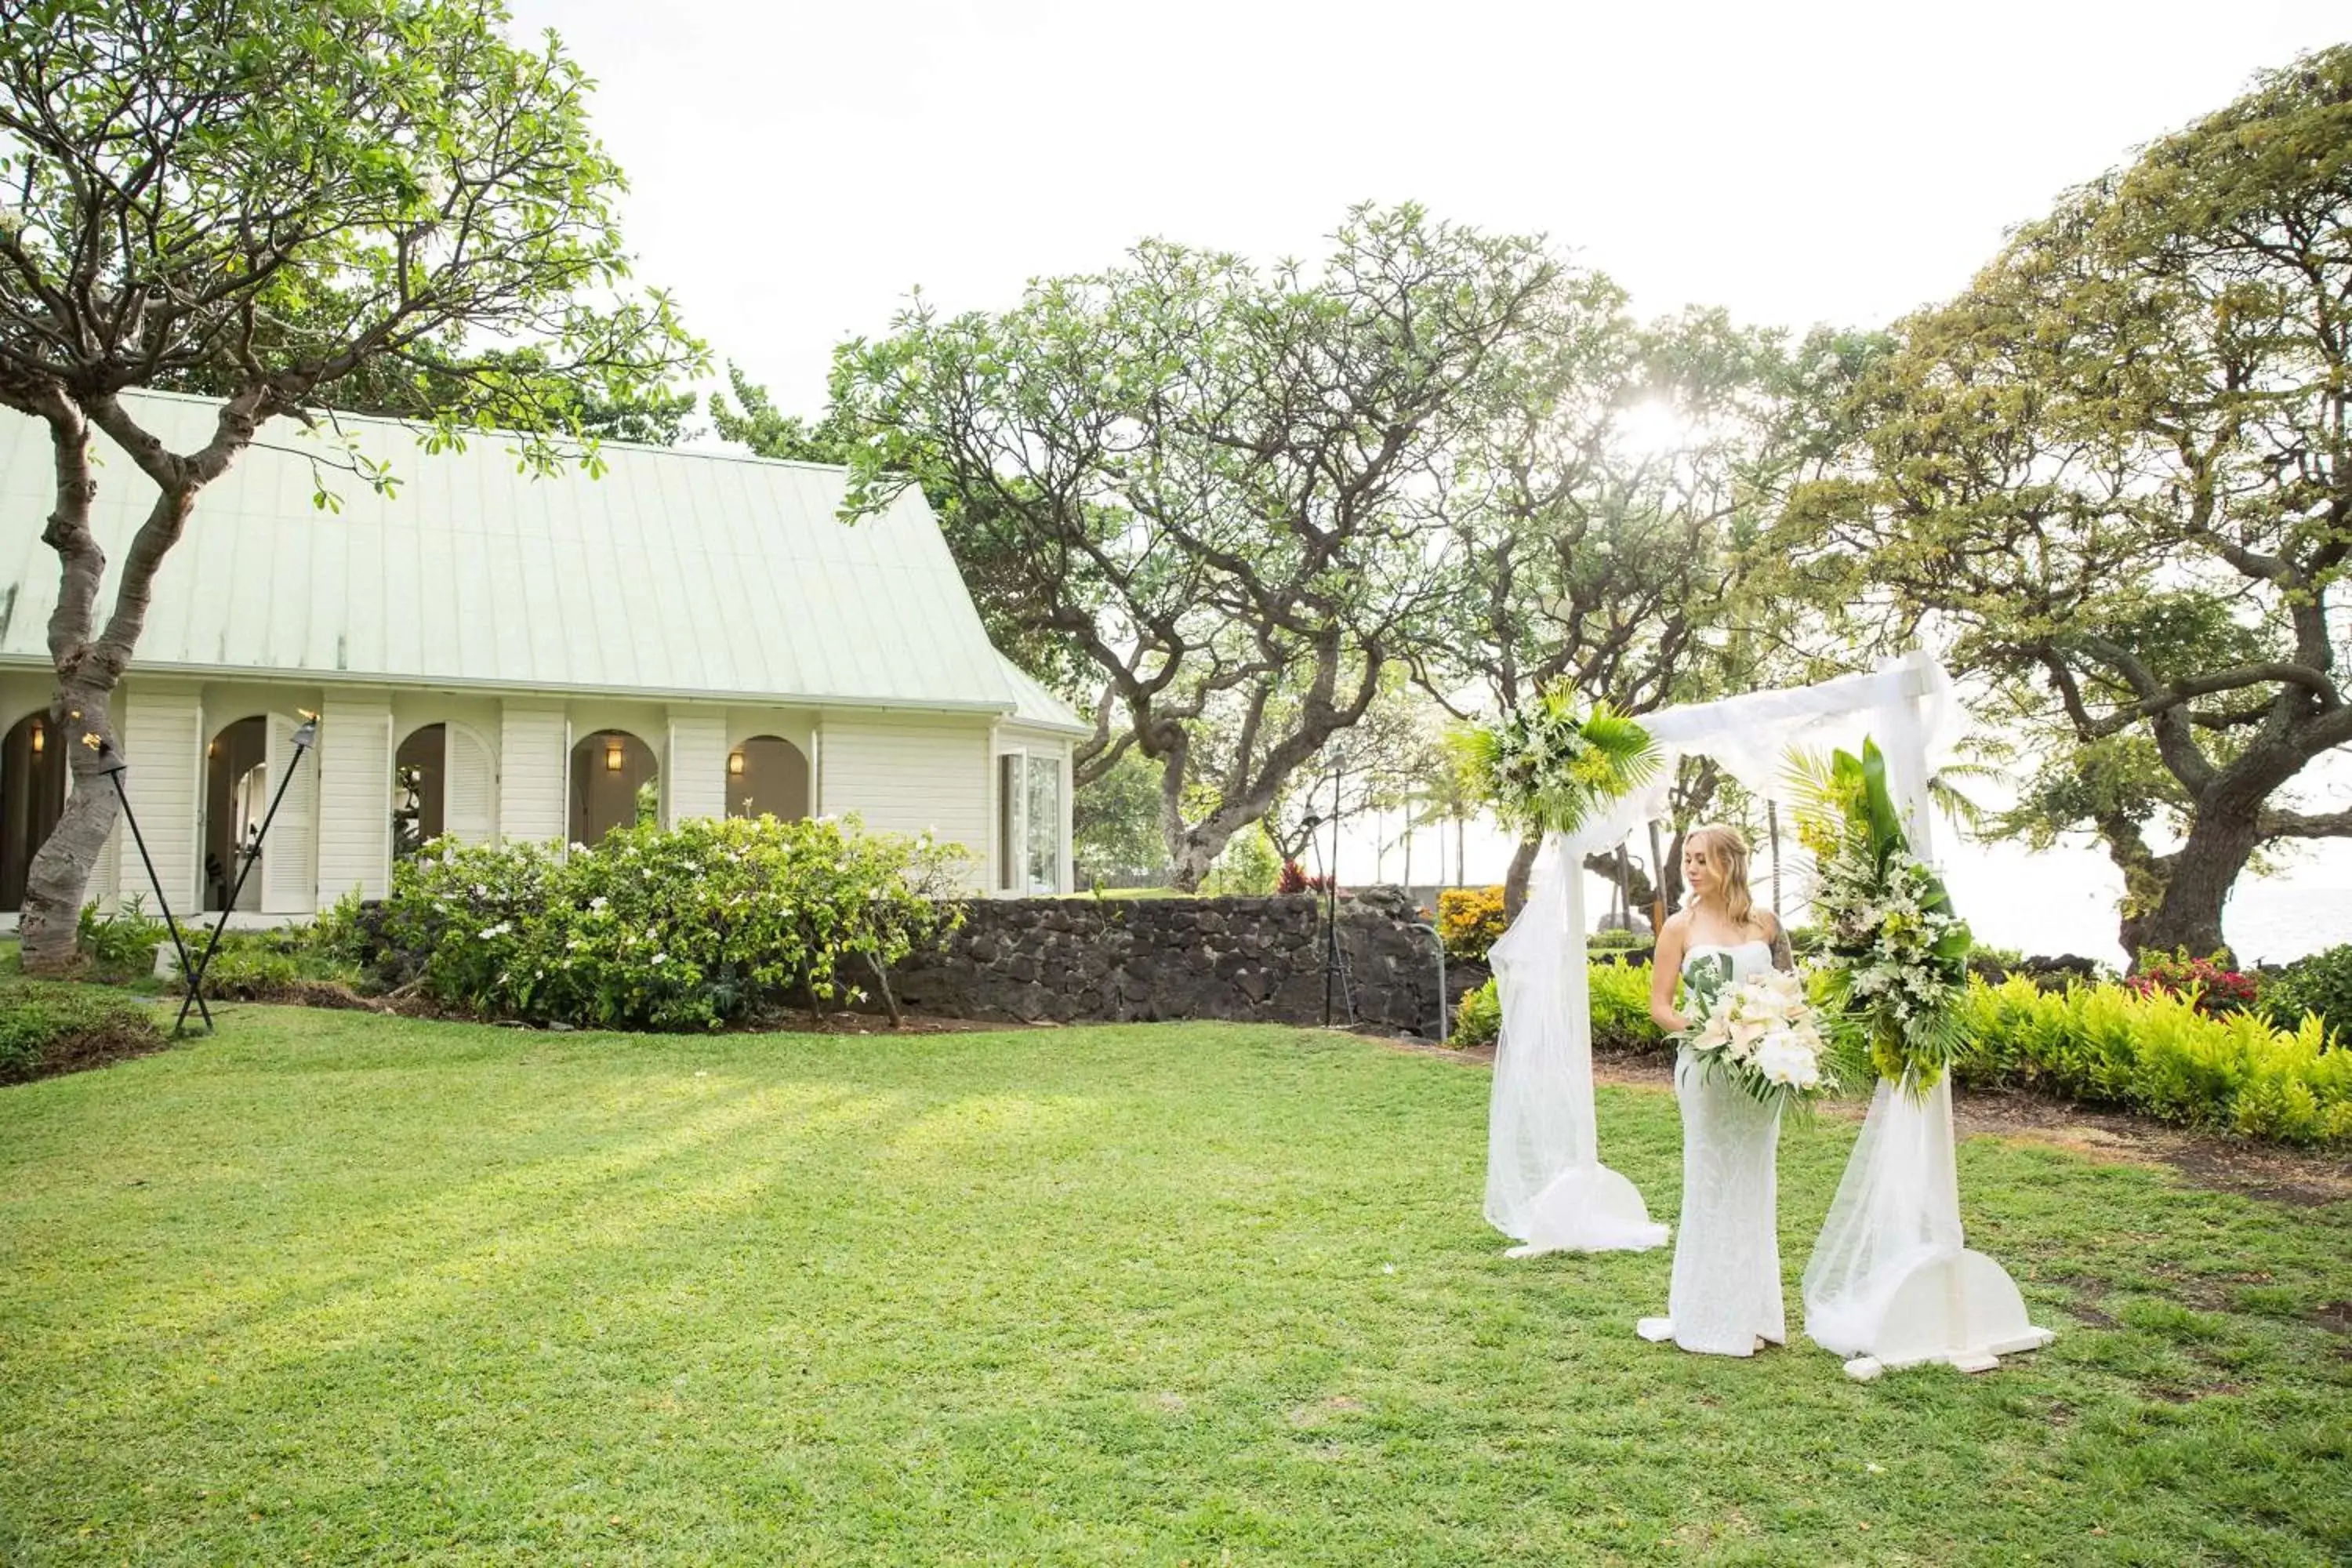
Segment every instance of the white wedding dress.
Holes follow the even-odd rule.
[[[1684,1185],[1666,1318],[1642,1319],[1638,1331],[1651,1341],[1673,1340],[1682,1350],[1741,1357],[1753,1354],[1759,1341],[1785,1343],[1786,1327],[1777,1236],[1776,1158],[1780,1110],[1765,1106],[1720,1075],[1705,1074],[1686,1047],[1678,1055],[1675,1080],[1684,1129]],[[1735,984],[1772,967],[1770,944],[1756,942],[1731,947],[1704,945],[1692,948],[1684,964],[1715,953],[1730,957]]]

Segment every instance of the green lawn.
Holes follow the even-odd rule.
[[[0,1091],[0,1558],[11,1563],[2326,1563],[2352,1555],[2352,1205],[2302,1209],[2179,1186],[2164,1173],[1978,1139],[1961,1155],[1971,1238],[2009,1264],[2057,1345],[1982,1378],[1930,1368],[1862,1386],[1807,1347],[1736,1363],[1640,1342],[1633,1320],[1663,1306],[1667,1254],[1510,1263],[1478,1215],[1486,1074],[1349,1037],[1202,1024],[914,1037],[562,1036],[240,1007],[219,1039],[106,1070]],[[1603,1089],[1604,1147],[1669,1216],[1678,1183],[1675,1105],[1658,1090]],[[1832,1117],[1790,1128],[1780,1162],[1790,1297],[1853,1131]]]

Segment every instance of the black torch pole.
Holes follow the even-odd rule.
[[[185,939],[171,907],[138,825],[121,779],[125,765],[119,755],[112,753],[110,744],[105,748],[110,765],[104,770],[114,788],[173,942],[184,980],[191,973],[191,963]],[[214,1028],[213,1019],[191,984],[189,988],[208,1033]],[[176,1035],[183,1031],[188,1009],[184,1001],[173,1032]]]
[[[293,737],[293,756],[278,785],[258,831],[240,853],[237,874],[201,956],[197,959],[180,1014],[180,1022],[184,1024],[190,1005],[204,1009],[200,988],[203,977],[217,950],[231,913],[235,910],[251,869],[258,860],[269,828],[305,754],[316,740],[317,723],[315,718],[303,723]]]

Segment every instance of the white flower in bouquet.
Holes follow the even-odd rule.
[[[1776,1030],[1765,1037],[1756,1054],[1755,1068],[1767,1081],[1805,1092],[1822,1085],[1821,1053],[1818,1037],[1810,1029],[1790,1028]]]

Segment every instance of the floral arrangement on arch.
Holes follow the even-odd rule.
[[[1781,1109],[1809,1108],[1812,1100],[1841,1087],[1821,1016],[1807,995],[1804,981],[1796,973],[1771,970],[1733,984],[1731,958],[1726,953],[1696,961],[1685,979],[1693,1023],[1684,1037],[1704,1072],[1721,1073],[1759,1102]]]
[[[1924,1095],[1948,1069],[1959,1046],[1971,936],[1937,871],[1914,856],[1886,779],[1885,758],[1867,739],[1859,756],[1837,751],[1825,761],[1798,758],[1791,764],[1799,839],[1815,861],[1811,900],[1823,943],[1809,967],[1824,980],[1832,1033],[1867,1057],[1878,1075]]]
[[[1572,689],[1562,681],[1539,692],[1533,700],[1486,721],[1459,728],[1449,739],[1465,793],[1492,809],[1507,826],[1529,835],[1576,831],[1600,808],[1636,790],[1656,774],[1662,758],[1654,742],[1642,724],[1604,702],[1597,702],[1580,719]]]

